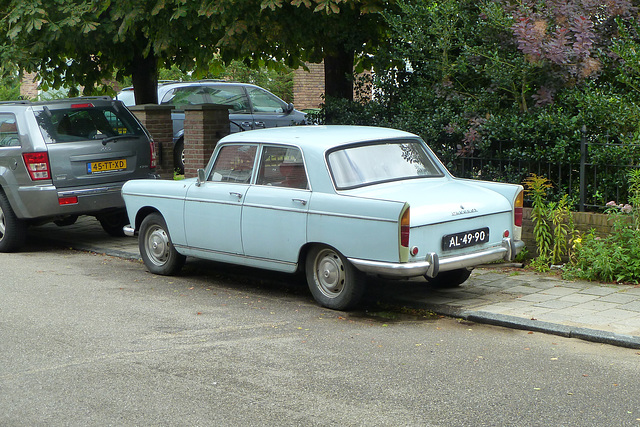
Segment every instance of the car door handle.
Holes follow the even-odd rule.
[[[232,196],[236,196],[239,200],[240,199],[242,198],[242,194],[240,193],[234,192],[230,192],[228,193]]]
[[[304,207],[307,203],[307,200],[303,199],[293,198],[292,201],[298,203],[302,204]]]
[[[260,122],[254,122],[255,127],[258,128],[266,128],[266,126],[264,122],[258,121]]]
[[[252,128],[252,122],[248,121],[245,121],[241,123],[242,127],[248,128]]]

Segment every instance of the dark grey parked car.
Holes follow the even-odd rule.
[[[172,113],[174,139],[174,163],[181,172],[184,168],[184,107],[191,105],[199,105],[207,103],[231,105],[230,114],[230,132],[234,133],[242,130],[248,130],[306,124],[306,114],[294,109],[293,104],[288,104],[270,92],[256,85],[214,80],[202,80],[185,82],[167,81],[161,82],[158,87],[158,102],[162,105],[173,105],[177,108]],[[127,106],[135,105],[133,88],[125,88],[117,95],[117,99],[122,101]]]
[[[150,135],[121,102],[105,97],[86,97],[43,102],[16,101],[0,103],[0,253],[15,250],[23,243],[28,225],[53,221],[60,225],[70,225],[81,215],[91,215],[97,218],[106,232],[112,235],[123,235],[122,227],[128,223],[121,192],[122,185],[129,179],[155,178],[155,147]]]

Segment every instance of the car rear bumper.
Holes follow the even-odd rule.
[[[124,202],[121,194],[122,182],[118,183],[89,187],[58,190],[54,185],[22,187],[18,189],[18,199],[13,207],[17,216],[23,219],[29,219],[52,218],[70,215],[77,215],[90,214],[116,208],[124,208]],[[60,204],[61,199],[71,200],[77,197],[77,203]]]
[[[386,277],[395,278],[416,277],[420,276],[435,277],[440,272],[476,266],[482,264],[501,260],[512,261],[524,246],[524,242],[520,240],[514,241],[509,238],[504,238],[499,246],[491,247],[481,251],[455,256],[445,258],[441,258],[435,253],[429,253],[423,261],[402,263],[393,263],[349,258],[349,261],[359,270],[366,273]]]

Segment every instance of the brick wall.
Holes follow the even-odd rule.
[[[147,105],[129,107],[136,116],[153,137],[155,144],[157,166],[155,172],[165,179],[173,179],[174,164],[173,147],[173,128],[171,118],[171,112],[173,106]]]
[[[319,64],[307,64],[309,71],[305,71],[302,67],[294,71],[294,85],[293,94],[295,107],[299,110],[320,108],[320,106],[323,102],[322,96],[324,93],[324,66],[322,62]]]
[[[36,98],[39,94],[38,86],[38,82],[34,80],[36,77],[36,73],[24,73],[21,83],[20,92],[21,96],[27,99],[32,99]]]
[[[225,105],[206,104],[202,105],[186,106],[185,111],[184,131],[185,163],[185,178],[197,177],[197,169],[205,167],[211,156],[218,141],[223,137],[229,133],[229,115],[228,110],[231,106]]]
[[[323,102],[324,88],[325,88],[324,81],[324,63],[318,64],[307,64],[309,71],[305,71],[302,67],[294,71],[294,88],[293,92],[294,100],[293,102],[297,110],[311,109],[315,109],[319,108]],[[368,83],[363,83],[360,93],[357,88],[358,84],[354,88],[354,99],[363,98],[372,98],[372,88]],[[356,76],[356,82],[364,76],[370,75],[371,71],[366,71],[362,75]]]

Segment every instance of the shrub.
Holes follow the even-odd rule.
[[[552,186],[547,178],[532,174],[524,183],[527,192],[532,197],[532,218],[534,226],[534,235],[536,243],[538,256],[532,262],[532,267],[538,271],[548,271],[551,264],[559,264],[567,253],[568,241],[573,230],[573,223],[571,213],[568,208],[567,198],[566,194],[557,202],[546,202],[547,190]]]
[[[630,204],[619,204],[612,201],[607,204],[606,214],[612,219],[613,225],[611,233],[605,237],[599,236],[592,230],[574,241],[574,251],[570,265],[565,269],[564,276],[570,278],[625,283],[640,283],[640,171],[634,170],[629,175]]]

